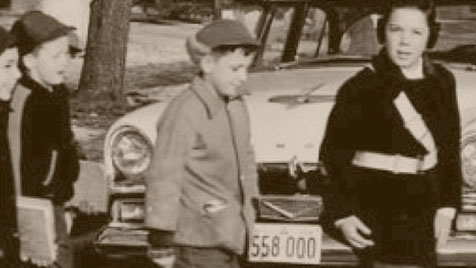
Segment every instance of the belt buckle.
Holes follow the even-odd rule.
[[[399,163],[401,162],[400,160],[402,156],[403,155],[397,154],[394,155],[394,156],[392,168],[392,173],[395,174],[399,174],[400,172],[398,168],[399,167]]]
[[[425,170],[423,170],[424,156],[422,155],[420,155],[416,157],[418,159],[418,163],[416,173],[420,175],[424,174],[425,172]]]

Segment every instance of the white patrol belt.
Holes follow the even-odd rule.
[[[352,164],[356,166],[381,170],[390,171],[394,173],[400,173],[415,174],[433,168],[437,163],[437,148],[433,137],[420,114],[415,109],[404,92],[401,92],[393,102],[396,107],[404,122],[404,125],[413,137],[421,143],[426,148],[429,153],[421,158],[416,158],[399,155],[391,155],[387,154],[363,151],[356,151],[352,160]]]
[[[405,127],[407,128],[414,138],[418,140],[429,152],[436,150],[435,142],[431,133],[427,127],[421,116],[415,109],[408,98],[404,92],[401,92],[398,96],[394,101],[394,103],[402,118],[404,122]]]
[[[398,154],[394,155],[373,152],[365,151],[356,151],[353,158],[352,163],[355,166],[373,169],[388,171],[397,174],[417,174],[425,171],[430,169],[436,165],[437,161],[437,153],[432,153],[425,155],[422,159],[418,158],[403,156]]]

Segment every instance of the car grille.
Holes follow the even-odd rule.
[[[256,198],[258,210],[258,219],[263,220],[282,221],[293,222],[318,221],[323,208],[322,198],[319,196],[298,195],[294,196],[276,196],[263,196]]]

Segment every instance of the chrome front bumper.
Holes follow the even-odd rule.
[[[105,257],[114,258],[124,258],[146,256],[146,252],[149,245],[147,241],[147,237],[148,231],[143,229],[132,229],[128,228],[106,227],[98,236],[94,244],[97,252]],[[476,266],[476,232],[458,232],[453,234],[445,247],[438,250],[438,266]],[[336,265],[357,265],[357,258],[349,247],[324,234],[321,255],[321,261],[322,265],[328,265],[332,266]]]

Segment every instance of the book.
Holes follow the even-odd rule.
[[[42,260],[46,262],[53,262],[56,258],[55,232],[54,219],[54,210],[51,200],[46,199],[21,196],[17,196],[18,229],[20,244],[20,255],[35,260]]]

